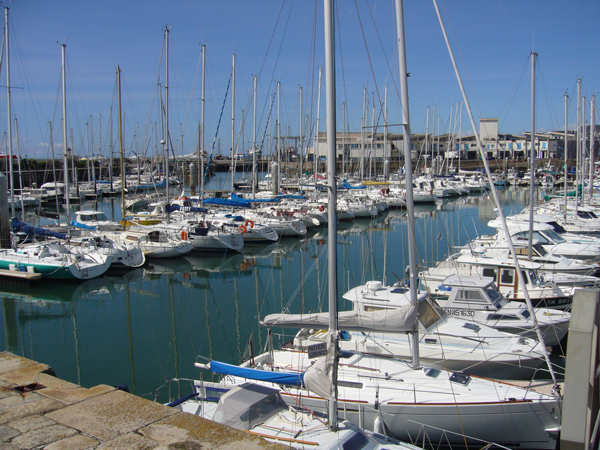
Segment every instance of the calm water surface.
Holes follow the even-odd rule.
[[[277,244],[247,248],[243,255],[215,256],[193,255],[178,259],[150,261],[150,265],[125,274],[111,275],[81,283],[45,283],[29,288],[0,285],[3,318],[1,325],[4,336],[1,349],[50,365],[59,377],[83,386],[127,384],[133,393],[152,399],[159,393],[158,401],[167,401],[165,382],[173,378],[198,378],[199,372],[193,365],[198,355],[236,364],[240,362],[250,338],[256,354],[265,346],[266,330],[258,325],[258,320],[267,314],[280,312],[286,307],[290,312],[319,311],[327,307],[327,229],[310,232],[305,239],[285,239]],[[407,261],[407,223],[404,210],[394,210],[375,219],[339,225],[337,246],[338,262],[339,308],[350,308],[341,297],[346,290],[370,280],[381,280],[388,283],[404,278]],[[495,231],[485,225],[495,216],[489,197],[485,194],[479,197],[464,197],[451,201],[439,201],[437,205],[416,207],[415,234],[418,245],[418,260],[424,264],[431,264],[442,259],[469,238]],[[520,211],[528,201],[529,189],[511,189],[500,192],[506,215]],[[110,217],[120,218],[120,199],[110,199],[81,207],[105,210]],[[292,337],[276,335],[276,345]]]

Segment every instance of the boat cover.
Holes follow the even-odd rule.
[[[208,209],[199,207],[183,206],[175,204],[170,204],[165,206],[165,209],[166,213],[171,213],[177,211],[189,212],[196,213],[206,213]]]
[[[237,429],[248,430],[259,424],[266,422],[268,419],[277,414],[289,410],[278,389],[274,389],[266,386],[249,383],[245,383],[240,386],[235,387],[221,397],[213,417],[214,421]]]
[[[294,386],[303,386],[304,373],[280,372],[274,372],[250,368],[241,367],[213,360],[210,363],[210,369],[213,373],[227,375],[237,376],[243,378],[255,380],[264,381],[280,384]]]
[[[46,237],[48,236],[66,240],[69,236],[63,233],[54,232],[45,228],[37,228],[22,222],[16,218],[12,218],[11,223],[11,227],[13,232],[23,232],[29,235],[43,236]]]
[[[252,203],[244,199],[237,199],[237,200],[218,198],[207,198],[203,200],[203,204],[210,204],[221,205],[241,207],[250,208]]]
[[[96,227],[93,227],[76,221],[72,220],[70,224],[71,226],[83,229],[90,230],[96,230]]]
[[[242,201],[250,203],[276,203],[280,201],[280,198],[276,198],[254,199],[245,199],[238,196],[234,193],[232,193],[231,196],[231,200],[236,201]]]
[[[418,314],[417,307],[411,304],[407,304],[400,308],[376,311],[362,311],[358,310],[338,312],[338,328],[345,331],[386,332],[400,332],[413,331],[417,328]],[[329,325],[329,313],[297,314],[272,314],[265,317],[260,324],[270,327],[310,328],[327,329]]]

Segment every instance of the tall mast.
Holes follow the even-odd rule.
[[[299,153],[298,157],[299,159],[299,170],[298,180],[299,184],[302,177],[303,161],[303,90],[302,86],[299,86],[300,107],[299,122],[299,134],[300,138]]]
[[[231,191],[234,192],[234,179],[236,170],[235,155],[235,60],[236,56],[234,52],[232,60],[232,104],[231,127],[231,138],[232,142],[231,147],[232,168],[231,183]]]
[[[369,167],[369,180],[372,180],[372,166],[374,155],[374,151],[375,117],[375,113],[376,109],[375,107],[374,92],[373,95],[372,115],[371,136],[370,144]]]
[[[320,123],[320,112],[321,90],[322,68],[319,68],[318,90],[317,109],[316,130],[314,140],[314,148],[313,152],[314,164],[314,175],[315,193],[317,190],[317,182],[318,160],[319,134]]]
[[[595,95],[592,96],[590,115],[590,135],[589,166],[589,203],[592,204],[593,190],[594,166],[595,138]]]
[[[458,171],[460,174],[461,154],[462,132],[462,121],[463,103],[461,103],[460,114],[459,134],[458,155]]]
[[[67,145],[68,140],[66,114],[66,72],[65,68],[66,54],[66,44],[62,44],[62,90],[63,130],[63,171],[65,188],[64,189],[64,194],[66,198],[67,218],[67,226],[70,226],[71,218],[69,188],[69,181],[67,157],[68,148]]]
[[[110,131],[109,152],[110,152],[109,157],[109,162],[108,166],[109,170],[109,175],[110,191],[112,196],[113,188],[113,177],[112,179],[113,172],[112,168],[113,160],[113,149],[114,151],[113,142],[113,127],[112,106],[110,107],[109,118]]]
[[[14,188],[13,159],[12,129],[11,94],[10,69],[9,46],[9,22],[8,18],[9,12],[9,8],[5,7],[5,46],[6,56],[7,98],[8,133],[9,165],[10,182],[8,188],[10,192],[11,206],[11,217],[15,217]]]
[[[164,145],[165,153],[165,165],[166,169],[164,174],[166,182],[166,202],[169,203],[169,177],[170,173],[169,160],[169,92],[169,34],[170,28],[167,24],[165,27],[165,96],[165,141]],[[168,220],[168,213],[167,215],[167,222]]]
[[[427,106],[426,121],[425,145],[425,152],[424,165],[426,170],[427,168],[427,157],[429,154],[429,145],[428,141],[429,127],[429,120],[430,116],[429,111],[429,106]]]
[[[342,104],[342,172],[342,176],[344,176],[345,172],[345,122],[346,104],[344,101]]]
[[[416,260],[416,245],[414,231],[414,204],[413,193],[410,126],[407,73],[406,54],[404,29],[403,4],[402,0],[396,0],[396,14],[400,83],[402,115],[405,168],[406,190],[406,202],[408,217],[408,240],[409,262],[410,291],[410,302],[417,307],[418,301],[417,295],[418,291]],[[419,357],[419,343],[418,328],[411,332],[412,362],[412,367],[416,368],[420,366]]]
[[[200,171],[201,175],[200,178],[200,204],[203,204],[204,190],[204,151],[205,145],[204,141],[205,117],[205,60],[206,46],[204,43],[202,46],[202,83],[201,114],[200,135],[201,133],[200,142],[200,156],[201,154]]]
[[[528,257],[530,261],[532,260],[533,250],[533,226],[535,186],[536,154],[535,141],[536,143],[535,130],[535,96],[536,78],[536,60],[537,54],[534,52],[531,53],[531,143],[530,166],[530,197],[529,220],[528,254]]]
[[[576,119],[577,127],[577,132],[576,136],[577,146],[576,172],[575,199],[575,207],[577,212],[578,202],[579,186],[581,182],[580,172],[581,166],[581,104],[581,77],[577,81],[577,121]]]
[[[384,178],[387,182],[389,175],[389,167],[388,142],[388,133],[387,110],[387,97],[388,89],[386,84],[385,88],[384,101],[384,110],[383,114],[384,122],[384,154],[383,152],[384,167],[383,172]]]
[[[124,159],[123,136],[122,120],[121,97],[121,69],[117,64],[118,97],[118,107],[119,129],[119,137],[120,159],[121,185],[121,196],[122,216],[125,224],[125,174]]]
[[[257,80],[258,78],[255,74],[253,81],[253,85],[254,90],[253,95],[253,146],[252,169],[252,188],[253,198],[256,198],[256,158],[257,142],[256,138],[257,126]]]
[[[281,118],[280,114],[281,110],[281,99],[280,88],[281,82],[278,80],[277,87],[278,106],[277,131],[277,160],[278,164],[277,169],[277,194],[281,193],[280,192],[281,180],[281,158],[282,154],[281,139]]]
[[[334,40],[334,11],[333,0],[325,0],[324,4],[325,40],[326,101],[327,115],[327,170],[329,197],[328,208],[328,270],[329,304],[329,330],[333,337],[333,371],[332,375],[335,392],[334,399],[329,402],[329,417],[330,427],[334,430],[338,429],[337,416],[337,380],[338,358],[338,342],[337,335],[338,331],[337,308],[337,236],[336,213],[337,192],[336,183],[336,110]]]
[[[366,108],[367,94],[367,90],[365,86],[363,94],[363,116],[361,120],[361,146],[360,169],[360,179],[362,183],[364,176],[364,163],[365,141]]]
[[[565,121],[564,144],[564,220],[567,221],[567,207],[568,203],[567,190],[568,166],[568,99],[569,97],[566,91],[564,95],[565,99]]]

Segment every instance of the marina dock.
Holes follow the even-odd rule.
[[[183,449],[187,450],[204,449],[278,449],[286,447],[265,441],[253,435],[218,424],[139,397],[106,385],[100,385],[87,389],[55,377],[52,367],[3,351],[0,355],[0,448],[8,450],[42,448],[49,450],[70,449],[112,448],[131,449]]]

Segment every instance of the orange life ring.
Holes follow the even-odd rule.
[[[253,221],[248,219],[245,223],[245,227],[249,227],[247,226],[250,225],[250,228],[254,228],[254,223]]]
[[[188,239],[188,235],[186,231],[181,231],[181,238],[182,240],[186,240]]]
[[[323,207],[325,206],[321,205],[319,207],[319,211],[323,212],[325,208]]]
[[[244,234],[245,233],[247,232],[247,228],[243,225],[240,225],[239,228],[240,233]]]

